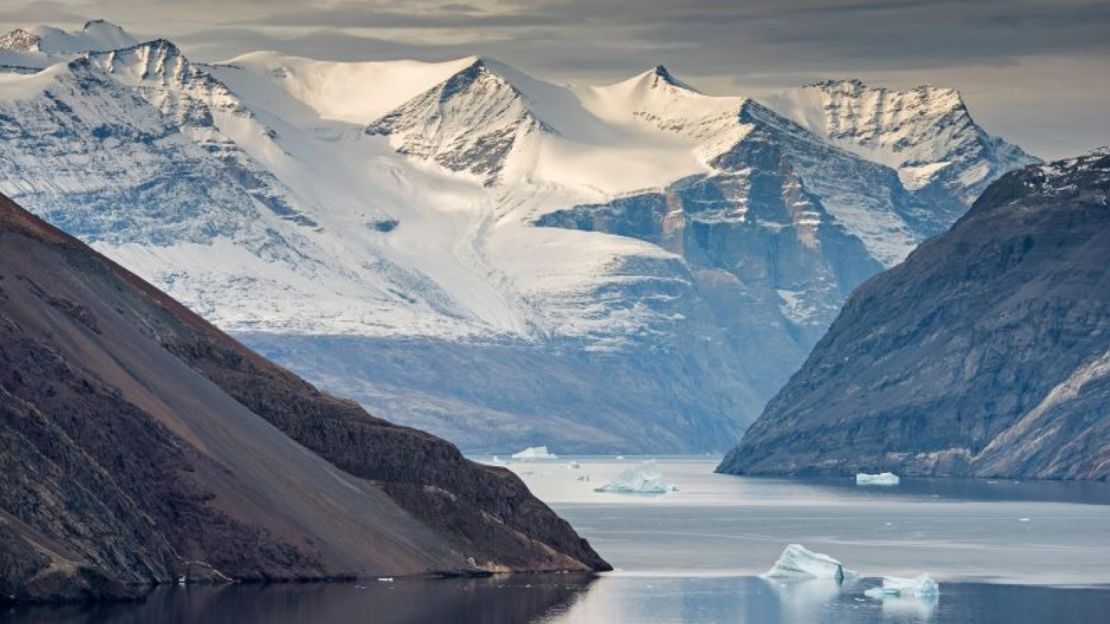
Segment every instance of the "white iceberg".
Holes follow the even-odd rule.
[[[884,472],[879,474],[859,473],[856,476],[856,485],[898,485],[900,482],[900,478],[892,472]]]
[[[799,544],[789,544],[769,571],[762,575],[764,578],[798,580],[819,579],[833,579],[839,584],[847,578],[859,577],[858,573],[845,569],[840,561],[828,555],[811,551]]]
[[[882,577],[882,586],[864,591],[867,597],[878,599],[893,597],[900,598],[908,598],[912,597],[923,598],[932,598],[939,595],[939,585],[929,574],[925,573],[915,578],[887,577]]]
[[[663,476],[655,461],[647,461],[620,474],[617,478],[603,486],[595,489],[596,492],[638,493],[643,494],[659,494],[678,490],[673,486],[668,484],[663,480]]]
[[[517,460],[557,459],[557,455],[550,453],[546,446],[540,446],[536,447],[530,447],[511,455],[512,459]]]

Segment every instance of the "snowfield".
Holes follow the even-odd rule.
[[[569,452],[718,450],[728,447],[809,351],[851,289],[957,219],[983,184],[1033,158],[975,126],[956,91],[930,88],[896,92],[849,81],[812,85],[764,100],[704,95],[659,67],[609,86],[562,86],[531,77],[498,60],[471,57],[445,62],[328,62],[258,51],[216,64],[194,64],[170,41],[137,42],[116,26],[95,21],[77,33],[32,27],[0,38],[0,191],[94,246],[269,356],[392,419],[443,434],[469,450],[517,446],[542,438]]]

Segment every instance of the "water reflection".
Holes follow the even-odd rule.
[[[837,598],[843,589],[834,579],[815,579],[786,582],[758,579],[770,587],[778,599],[779,620],[786,622],[817,622],[821,614],[833,600]]]
[[[198,586],[156,589],[143,603],[87,606],[25,607],[0,610],[0,624],[43,624],[63,622],[75,624],[240,624],[258,622],[273,624],[335,624],[361,622],[388,624],[414,624],[451,622],[493,624],[515,624],[540,620],[554,612],[561,612],[577,594],[586,590],[596,578],[588,575],[519,575],[505,578],[432,580],[400,579],[392,583],[368,583],[244,585],[218,587]]]
[[[277,624],[346,624],[350,623],[419,624],[448,622],[454,624],[569,624],[614,623],[659,624],[725,622],[748,624],[903,624],[935,622],[950,624],[1102,623],[1110,609],[1110,590],[1096,588],[1072,589],[961,583],[942,584],[940,598],[873,601],[862,596],[868,582],[838,587],[824,582],[807,582],[783,585],[756,577],[660,577],[617,574],[594,579],[581,575],[433,581],[400,580],[392,584],[328,584],[171,588],[153,592],[145,603],[91,607],[41,607],[0,610],[0,624],[136,624],[154,622],[173,624],[238,624],[258,622]]]
[[[565,611],[553,613],[539,620],[544,624],[563,624],[625,622],[652,624],[691,622],[734,622],[742,624],[923,624],[936,621],[948,624],[1040,624],[1051,621],[1075,624],[1106,622],[1104,615],[1110,607],[1110,592],[1105,589],[1076,589],[956,583],[942,585],[940,598],[875,600],[864,597],[865,588],[875,585],[873,579],[838,587],[834,583],[812,582],[781,584],[756,577],[679,577],[605,576],[574,600]]]
[[[939,596],[929,597],[884,597],[881,602],[884,619],[900,621],[925,622],[931,620],[939,602]]]
[[[1105,623],[1110,612],[1110,509],[1107,484],[920,480],[906,479],[899,488],[858,488],[848,480],[794,480],[754,479],[711,474],[715,463],[705,459],[660,461],[664,473],[681,491],[656,497],[595,494],[592,487],[627,468],[627,462],[581,458],[579,469],[563,463],[518,466],[530,488],[572,523],[619,571],[598,577],[563,575],[434,581],[399,579],[394,583],[171,588],[153,593],[145,604],[90,607],[0,609],[0,624],[26,623],[123,624],[162,622],[173,624],[308,623],[317,624],[375,623],[546,624],[729,622],[756,624],[876,624],[942,622],[946,624]],[[926,570],[942,581],[939,599],[867,599],[862,592],[879,581],[873,578],[840,587],[820,581],[786,585],[757,578],[775,561],[786,544],[798,542],[831,555],[868,576],[915,576]],[[1040,587],[1036,584],[1083,585],[1086,589]],[[582,474],[590,474],[594,483],[577,481]]]

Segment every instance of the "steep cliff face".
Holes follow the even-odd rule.
[[[1110,264],[1110,152],[1104,149],[1081,157],[1016,171],[995,182],[951,230],[923,244],[902,264],[861,285],[805,363],[721,464],[718,471],[741,474],[847,474],[859,470],[888,470],[925,475],[1107,480],[1110,476]]]
[[[315,579],[353,575],[516,570],[607,569],[593,549],[506,470],[471,463],[446,441],[372,417],[355,404],[331,397],[245,348],[151,286],[0,196],[0,471],[0,594],[19,600],[69,600],[133,594],[137,586],[177,580],[248,580]]]

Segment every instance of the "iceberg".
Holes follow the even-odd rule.
[[[925,573],[915,578],[882,577],[882,586],[870,589],[864,592],[867,597],[878,599],[892,597],[907,598],[911,597],[926,598],[932,598],[939,595],[939,585],[929,574]]]
[[[841,583],[847,578],[859,577],[858,573],[844,568],[840,561],[828,555],[811,551],[799,544],[790,544],[785,549],[770,570],[762,575],[764,578],[797,580],[820,579],[834,579],[837,583]]]
[[[617,478],[603,486],[595,489],[596,492],[638,493],[643,494],[660,494],[677,490],[677,488],[664,482],[662,474],[655,461],[647,461],[620,474]]]
[[[898,485],[901,479],[896,475],[890,472],[884,472],[878,474],[858,473],[856,476],[856,485]]]
[[[557,455],[550,453],[549,452],[546,446],[540,446],[536,447],[529,447],[511,455],[512,459],[517,460],[557,459]]]

